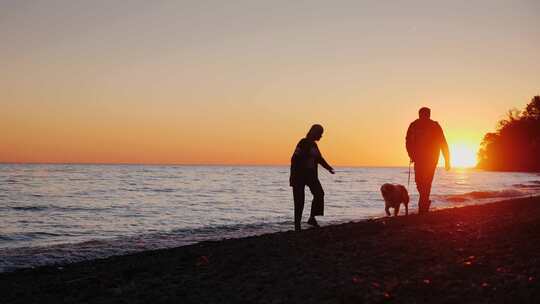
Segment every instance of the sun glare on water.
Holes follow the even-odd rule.
[[[462,168],[468,168],[475,167],[477,163],[477,149],[471,145],[461,144],[451,144],[449,148],[451,157],[451,163],[453,167]]]

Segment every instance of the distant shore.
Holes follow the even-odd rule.
[[[446,209],[433,212],[427,216],[414,215],[363,221],[307,230],[297,233],[290,231],[245,238],[201,243],[177,248],[145,252],[67,265],[60,267],[51,266],[0,274],[0,292],[3,303],[197,303],[377,303],[381,302],[430,303],[490,303],[497,302],[540,303],[540,197],[533,197],[474,206]]]

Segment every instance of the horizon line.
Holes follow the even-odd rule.
[[[0,161],[0,165],[107,165],[146,166],[242,166],[265,167],[276,167],[289,166],[291,165],[286,163],[280,164],[269,164],[231,163],[148,163],[140,162],[142,163],[128,162],[8,162]],[[399,165],[347,165],[336,165],[333,167],[357,167],[388,168],[397,168],[408,167],[408,165],[399,166]]]

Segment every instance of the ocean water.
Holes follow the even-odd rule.
[[[239,237],[293,229],[293,207],[291,190],[288,184],[288,167],[226,166],[157,166],[135,165],[19,165],[3,164],[0,168],[0,272],[35,266],[65,263],[153,249],[180,246],[200,241]],[[325,216],[318,220],[323,225],[360,220],[384,215],[384,204],[378,188],[387,181],[408,186],[408,168],[338,168],[335,176],[320,170],[320,178],[326,193]],[[442,208],[487,202],[503,198],[535,195],[540,193],[540,178],[539,174],[486,172],[474,170],[455,170],[448,172],[441,169],[436,174],[432,194],[433,208]],[[416,210],[417,192],[411,175],[410,191],[412,212]],[[307,194],[304,216],[307,220],[311,196]]]

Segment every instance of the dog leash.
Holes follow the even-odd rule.
[[[408,185],[407,190],[410,194],[410,185],[411,171],[411,167],[412,161],[409,162],[408,178]]]

